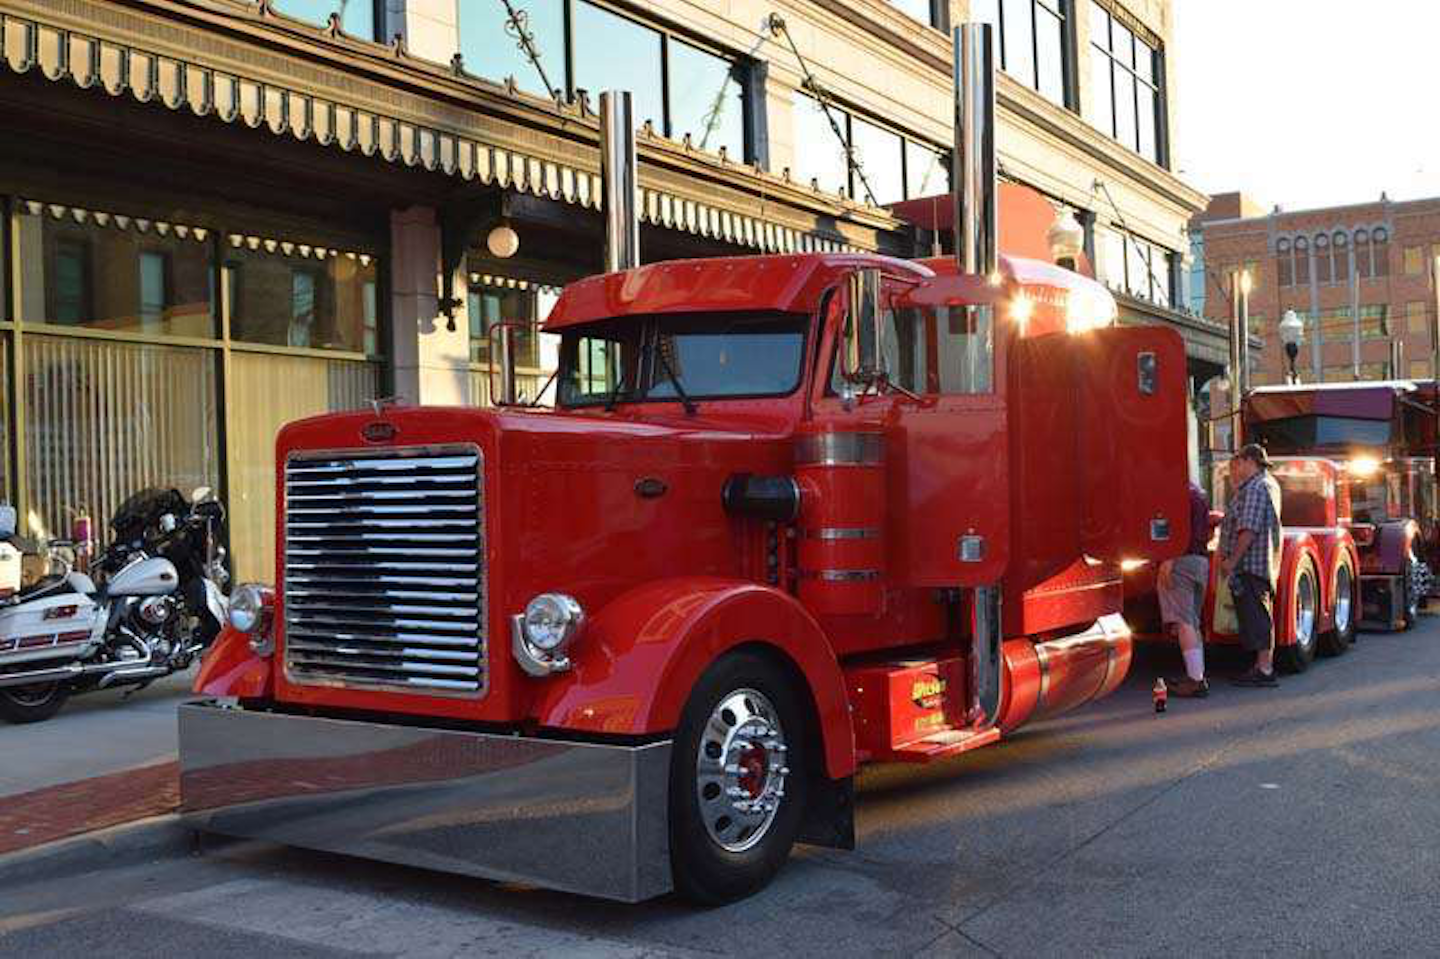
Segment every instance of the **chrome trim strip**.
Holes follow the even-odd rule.
[[[522,883],[626,902],[639,902],[671,890],[667,805],[671,742],[626,746],[289,715],[222,707],[210,700],[179,706],[180,802],[187,824],[197,829],[501,881]]]
[[[878,465],[884,462],[885,451],[884,434],[876,432],[829,432],[804,435],[798,438],[796,445],[796,464],[802,466]]]
[[[798,575],[805,578],[815,578],[827,582],[843,583],[848,582],[870,582],[878,580],[881,576],[880,571],[872,569],[850,570],[824,569],[820,570],[800,570]]]
[[[805,538],[826,541],[849,540],[867,540],[880,538],[882,532],[877,528],[857,528],[823,527],[825,528],[807,529],[804,533]]]

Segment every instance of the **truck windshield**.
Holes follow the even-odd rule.
[[[800,385],[809,317],[779,313],[711,313],[681,316],[667,315],[593,325],[563,334],[559,380],[559,405],[570,407],[612,402],[675,401],[683,395],[694,400],[788,395]]]
[[[1345,417],[1309,415],[1262,422],[1254,425],[1252,438],[1263,445],[1273,454],[1308,451],[1321,447],[1380,447],[1389,443],[1391,438],[1391,425],[1389,421]]]

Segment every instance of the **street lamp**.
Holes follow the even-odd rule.
[[[1052,255],[1052,260],[1058,265],[1066,269],[1075,270],[1084,245],[1084,229],[1068,207],[1063,207],[1047,231],[1047,239]]]
[[[1294,310],[1287,310],[1279,324],[1279,336],[1287,358],[1289,367],[1288,382],[1292,384],[1300,383],[1296,365],[1300,345],[1304,338],[1304,322]]]

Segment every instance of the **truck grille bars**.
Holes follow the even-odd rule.
[[[295,455],[285,463],[283,638],[287,677],[296,683],[471,696],[483,696],[487,685],[484,555],[484,506],[479,449],[470,446]]]

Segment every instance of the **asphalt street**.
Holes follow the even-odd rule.
[[[105,690],[71,698],[56,717],[41,723],[22,725],[0,724],[0,797],[84,778],[106,774],[175,757],[177,749],[176,705],[191,697],[189,691],[195,667],[181,674],[165,677],[138,691]]]
[[[1024,731],[1006,744],[930,767],[872,769],[859,782],[859,848],[851,853],[801,849],[770,890],[743,903],[706,912],[668,898],[632,907],[257,844],[228,845],[207,853],[0,890],[0,955],[13,956],[506,956],[814,955],[1057,956],[1196,954],[1434,955],[1440,936],[1440,619],[1428,617],[1410,634],[1364,635],[1349,656],[1317,664],[1274,690],[1238,689],[1219,682],[1208,701],[1175,701],[1164,717],[1152,713],[1149,692],[1155,673],[1179,667],[1169,650],[1142,653],[1127,685],[1108,701]],[[1221,675],[1243,666],[1232,656],[1214,664]]]

